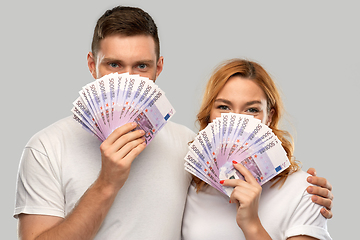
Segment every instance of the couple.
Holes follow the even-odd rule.
[[[240,239],[313,239],[309,237],[330,239],[326,230],[326,217],[331,219],[331,186],[325,179],[314,176],[309,178],[316,186],[308,186],[306,173],[300,172],[292,156],[293,145],[285,139],[286,133],[276,128],[281,115],[281,100],[271,79],[257,63],[241,60],[232,60],[218,69],[209,81],[198,119],[202,129],[222,112],[250,114],[268,124],[282,141],[292,165],[288,172],[281,175],[277,180],[260,187],[249,172],[240,164],[233,164],[245,177],[246,181],[234,180],[225,180],[222,184],[235,187],[229,201],[184,171],[184,157],[188,150],[188,144],[196,135],[185,127],[169,121],[149,145],[145,147],[142,131],[132,131],[136,126],[130,122],[118,128],[102,143],[94,136],[85,131],[70,117],[61,120],[44,129],[32,137],[25,148],[20,162],[14,216],[19,219],[19,238],[24,239],[181,239],[181,228],[184,239],[205,239],[218,236],[236,236]],[[160,55],[160,48],[157,28],[151,17],[141,9],[128,7],[117,7],[105,12],[95,27],[91,51],[88,55],[88,67],[93,77],[97,78],[113,72],[136,74],[156,80],[163,68],[163,59]],[[313,193],[312,202],[306,190]],[[276,209],[280,209],[275,216],[267,213],[273,214]],[[329,209],[322,208],[313,202],[320,204]]]

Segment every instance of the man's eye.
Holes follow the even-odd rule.
[[[145,64],[139,64],[138,67],[140,69],[146,69],[147,65]]]
[[[109,66],[114,67],[112,68],[116,68],[120,66],[116,63],[109,63]]]

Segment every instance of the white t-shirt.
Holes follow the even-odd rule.
[[[141,154],[133,161],[128,179],[116,198],[95,239],[181,239],[181,224],[187,192],[191,179],[190,175],[184,171],[184,157],[188,150],[188,142],[194,139],[195,134],[187,128],[172,122],[168,122]],[[21,213],[49,215],[64,217],[71,211],[76,203],[88,188],[96,179],[101,167],[101,156],[99,148],[101,143],[97,138],[86,131],[70,117],[57,122],[36,134],[25,147],[20,163],[18,177],[15,212],[14,217]]]
[[[286,239],[292,236],[303,235],[311,236],[315,238],[327,240],[331,238],[327,230],[327,221],[320,213],[321,206],[313,203],[311,200],[311,195],[307,193],[306,188],[309,185],[306,180],[308,174],[302,171],[299,171],[289,176],[280,190],[277,184],[271,189],[272,182],[264,184],[260,199],[258,215],[263,226],[272,238],[277,240]],[[184,240],[199,240],[203,239],[210,240],[227,239],[246,240],[236,221],[236,204],[229,204],[229,198],[212,187],[208,187],[197,193],[193,185],[189,189],[184,215],[182,233]]]

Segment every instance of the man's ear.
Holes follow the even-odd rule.
[[[156,70],[156,78],[159,76],[163,69],[164,60],[165,59],[161,56],[158,61],[157,63]]]
[[[89,70],[94,79],[96,79],[97,75],[96,70],[96,63],[93,55],[92,52],[89,52],[87,56],[87,61]]]

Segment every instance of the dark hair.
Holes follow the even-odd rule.
[[[133,7],[121,6],[117,6],[110,10],[107,10],[99,19],[94,30],[93,39],[91,49],[94,56],[98,53],[100,42],[103,39],[107,36],[118,34],[126,36],[130,36],[141,35],[151,36],[154,40],[155,44],[155,53],[158,60],[160,56],[160,46],[158,34],[157,27],[154,21],[150,15],[146,12],[139,8]]]

